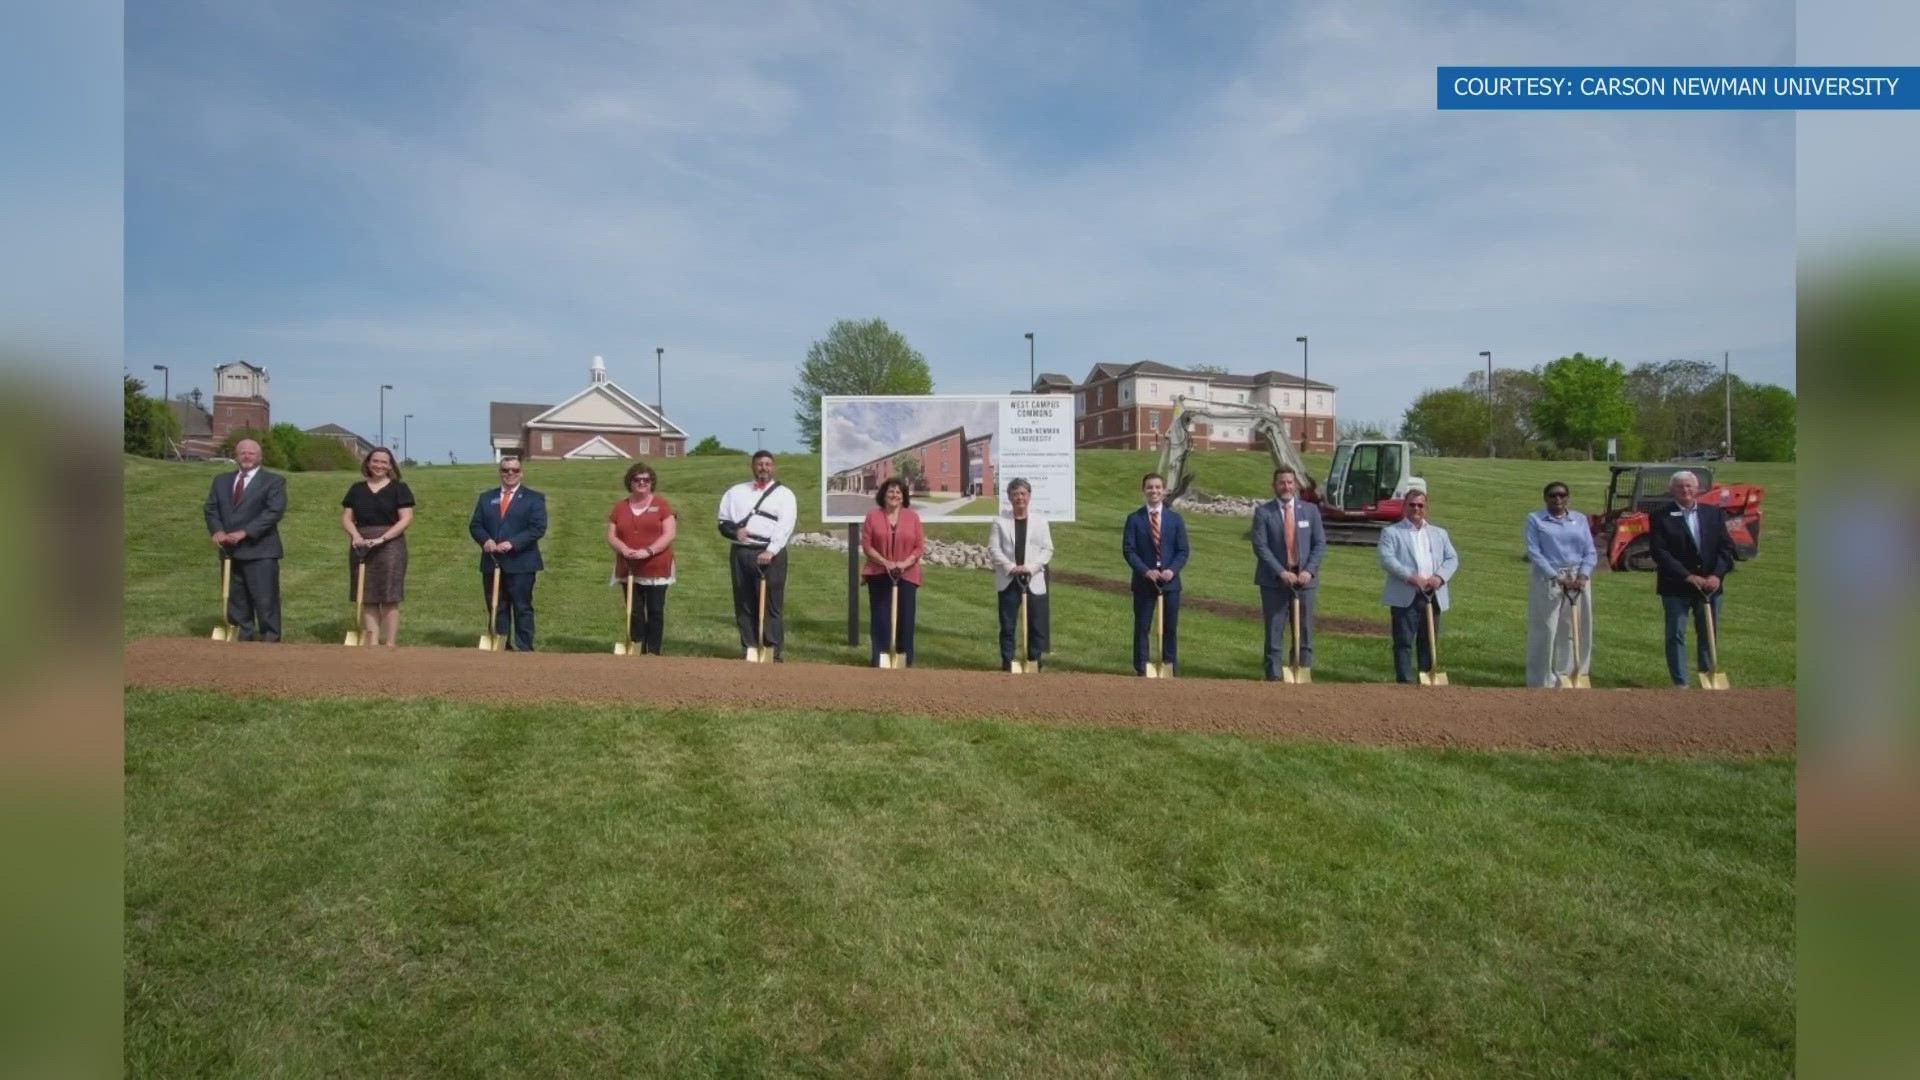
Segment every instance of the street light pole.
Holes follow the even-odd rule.
[[[1308,337],[1303,335],[1296,338],[1297,343],[1302,344],[1303,354],[1301,452],[1305,452],[1307,448],[1308,414],[1308,393],[1307,384],[1309,380],[1309,368]]]
[[[167,365],[155,364],[152,369],[163,372],[163,393],[162,398],[163,402],[170,402],[170,370]]]
[[[1723,353],[1723,378],[1725,390],[1725,434],[1723,455],[1729,460],[1735,459],[1732,444],[1733,426],[1732,422],[1733,416],[1731,395],[1730,350]]]
[[[1487,399],[1488,403],[1487,420],[1488,458],[1495,458],[1494,411],[1494,393],[1493,368],[1490,351],[1482,351],[1478,354],[1487,361]]]
[[[1029,344],[1029,378],[1028,389],[1030,393],[1034,390],[1037,378],[1035,366],[1035,334],[1027,331],[1024,335]]]
[[[656,403],[660,414],[661,424],[661,434],[663,442],[666,438],[663,389],[663,367],[664,347],[656,347],[657,376]]]
[[[756,451],[763,449],[762,435],[766,429],[762,426],[756,426],[752,428],[756,435]]]
[[[402,453],[401,457],[403,461],[409,460],[409,452],[408,454],[409,441],[410,421],[413,414],[405,414],[403,417],[403,440]]]
[[[380,400],[379,445],[385,448],[384,429],[384,395],[386,391],[394,389],[391,384],[382,384],[380,387]]]

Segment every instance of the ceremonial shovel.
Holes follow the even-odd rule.
[[[502,651],[501,647],[504,643],[494,630],[497,625],[497,608],[501,589],[502,571],[495,557],[491,593],[486,629],[479,638],[477,648],[483,651]]]
[[[363,642],[362,632],[365,582],[367,570],[367,563],[364,557],[358,560],[357,573],[355,608],[353,628],[346,633],[343,644],[350,647],[360,646]]]
[[[764,629],[767,600],[767,579],[763,568],[759,576],[758,597],[758,613],[756,639],[757,645],[746,648],[745,660],[749,662],[768,663],[773,661],[773,649],[767,646]]]
[[[229,609],[232,560],[230,556],[222,553],[222,584],[221,591],[222,597],[219,624],[214,627],[210,635],[212,641],[237,641],[237,628],[229,622],[227,613]]]
[[[631,567],[627,567],[625,608],[624,639],[613,644],[612,651],[614,655],[635,655],[634,643],[632,639],[632,623],[631,619],[634,599],[634,578],[631,571]]]
[[[892,580],[891,595],[891,614],[889,647],[887,651],[880,654],[878,668],[900,670],[905,668],[904,655],[900,652],[899,641],[899,596],[901,583],[899,573],[890,571]]]
[[[1029,586],[1027,580],[1021,578],[1020,583],[1019,630],[1018,652],[1009,665],[1009,672],[1014,674],[1033,673],[1035,662],[1027,658],[1029,650],[1028,642],[1029,638],[1028,607]]]
[[[1581,666],[1581,643],[1579,613],[1580,594],[1577,590],[1563,593],[1569,600],[1569,612],[1572,654],[1571,658],[1572,674],[1562,679],[1560,684],[1562,688],[1591,688],[1590,676]]]
[[[1296,588],[1291,602],[1292,614],[1292,646],[1294,665],[1282,667],[1282,683],[1307,684],[1311,683],[1311,668],[1302,665],[1303,649],[1301,634],[1302,623],[1301,619],[1302,599]]]
[[[1156,582],[1155,619],[1155,638],[1152,657],[1145,666],[1145,676],[1149,678],[1168,678],[1173,677],[1172,665],[1164,662],[1164,590],[1160,583]]]
[[[1448,676],[1440,669],[1438,651],[1437,629],[1434,614],[1435,603],[1429,593],[1428,602],[1425,606],[1426,623],[1431,653],[1431,669],[1419,673],[1419,685],[1436,686],[1449,686]]]
[[[1719,669],[1717,650],[1717,633],[1716,622],[1711,603],[1711,595],[1703,592],[1701,602],[1704,609],[1712,671],[1698,673],[1698,681],[1701,688],[1723,690],[1730,688],[1730,681],[1727,675]]]

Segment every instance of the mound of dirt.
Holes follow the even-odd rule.
[[[1795,747],[1795,694],[1788,690],[1615,690],[1568,691],[1343,684],[1300,686],[1236,680],[1144,680],[1111,675],[1046,673],[1022,677],[989,672],[920,669],[902,672],[799,663],[756,665],[717,659],[567,654],[495,654],[448,648],[401,648],[374,664],[340,646],[228,644],[199,639],[145,639],[128,646],[124,675],[128,686],[194,688],[291,697],[431,697],[496,703],[567,701],[659,707],[798,709],[917,714],[946,718],[991,718],[1048,724],[1230,734],[1372,745],[1683,754],[1791,754]]]

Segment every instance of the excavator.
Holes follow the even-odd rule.
[[[1411,474],[1413,447],[1410,442],[1387,440],[1343,440],[1337,445],[1324,490],[1317,485],[1290,441],[1282,415],[1273,406],[1260,403],[1225,403],[1182,395],[1173,398],[1174,408],[1158,470],[1169,482],[1167,502],[1176,504],[1195,478],[1185,465],[1193,441],[1192,424],[1242,424],[1269,449],[1276,468],[1289,466],[1301,477],[1303,498],[1319,506],[1329,543],[1377,545],[1380,530],[1402,518],[1402,503],[1408,491],[1426,491],[1425,481]]]

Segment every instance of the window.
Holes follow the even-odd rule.
[[[1322,439],[1325,437],[1325,421],[1315,421],[1315,438]]]
[[[1133,389],[1131,383],[1122,387],[1121,394],[1122,403],[1126,403],[1131,401]]]
[[[646,436],[641,436],[638,440],[638,451],[640,455],[644,456],[651,453],[650,444],[650,438]]]
[[[1130,412],[1122,414],[1122,432],[1131,431],[1131,423],[1132,415]]]
[[[1159,391],[1157,382],[1149,382],[1149,394],[1157,399]]]
[[[1085,441],[1086,437],[1086,427],[1084,421],[1081,421],[1078,426],[1078,436],[1081,441]]]
[[[1241,392],[1236,394],[1236,403],[1245,403],[1247,400],[1247,393]]]
[[[1104,418],[1096,418],[1096,437],[1104,437]]]
[[[553,448],[553,435],[549,432],[543,432],[540,436],[540,447],[542,451],[551,451]]]
[[[1154,433],[1159,433],[1161,429],[1161,416],[1157,411],[1149,414],[1150,422],[1150,430]]]
[[[677,445],[669,440],[664,443],[664,456],[668,458],[672,458],[677,456]]]

